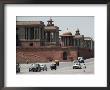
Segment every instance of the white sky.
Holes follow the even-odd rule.
[[[60,30],[60,35],[65,32],[69,32],[67,31],[71,32],[74,36],[75,32],[75,31],[78,27],[80,31],[80,35],[81,34],[85,36],[94,38],[94,16],[51,16],[51,17],[54,22],[53,22],[55,26],[58,26],[61,31]],[[43,21],[46,26],[47,24],[47,20],[51,19],[50,18],[50,16],[17,16],[17,21]],[[68,30],[67,29],[68,27]]]

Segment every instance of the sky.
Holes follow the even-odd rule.
[[[81,35],[84,35],[86,37],[92,37],[94,40],[94,16],[17,16],[16,19],[18,21],[43,21],[46,26],[47,24],[47,20],[51,19],[50,18],[55,22],[52,23],[56,26],[58,26],[61,31],[59,33],[60,35],[64,33],[65,32],[71,32],[74,36],[76,29],[77,31],[77,27],[79,30]]]

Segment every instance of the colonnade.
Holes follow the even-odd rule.
[[[57,32],[53,32],[47,31],[49,32],[45,32],[46,43],[47,42],[57,42],[59,39],[59,33]]]

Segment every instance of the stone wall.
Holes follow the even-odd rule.
[[[79,52],[79,57],[84,57],[85,59],[89,58],[93,58],[94,56],[94,50],[93,50],[86,48],[81,48],[83,49],[79,49],[78,54]]]
[[[74,59],[78,58],[77,57],[77,51],[74,50],[74,51],[68,49],[62,48],[17,48],[16,55],[17,62],[22,63],[26,63],[27,61],[31,63],[34,62],[48,62],[50,59],[64,61],[69,61],[72,59],[70,58],[71,56],[73,60]],[[67,60],[63,60],[63,52],[67,52]]]
[[[43,47],[45,48],[17,48],[16,55],[17,62],[22,63],[26,63],[28,61],[29,63],[40,62],[49,62],[51,60],[56,60],[65,61],[69,61],[77,59],[78,55],[79,56],[86,58],[90,58],[93,57],[93,51],[89,49],[83,49],[79,48],[81,49],[70,48],[66,47],[68,48],[63,48],[59,47],[53,48],[47,47],[49,48],[45,47],[47,48]],[[67,54],[67,60],[63,60],[63,55],[65,51]]]

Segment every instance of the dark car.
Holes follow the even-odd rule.
[[[29,73],[31,71],[36,72],[40,72],[41,70],[41,68],[39,64],[32,64],[29,69]]]
[[[20,65],[18,64],[16,64],[16,73],[19,73],[20,71]]]
[[[57,67],[56,64],[51,64],[50,68],[51,70],[55,69],[56,71]]]

